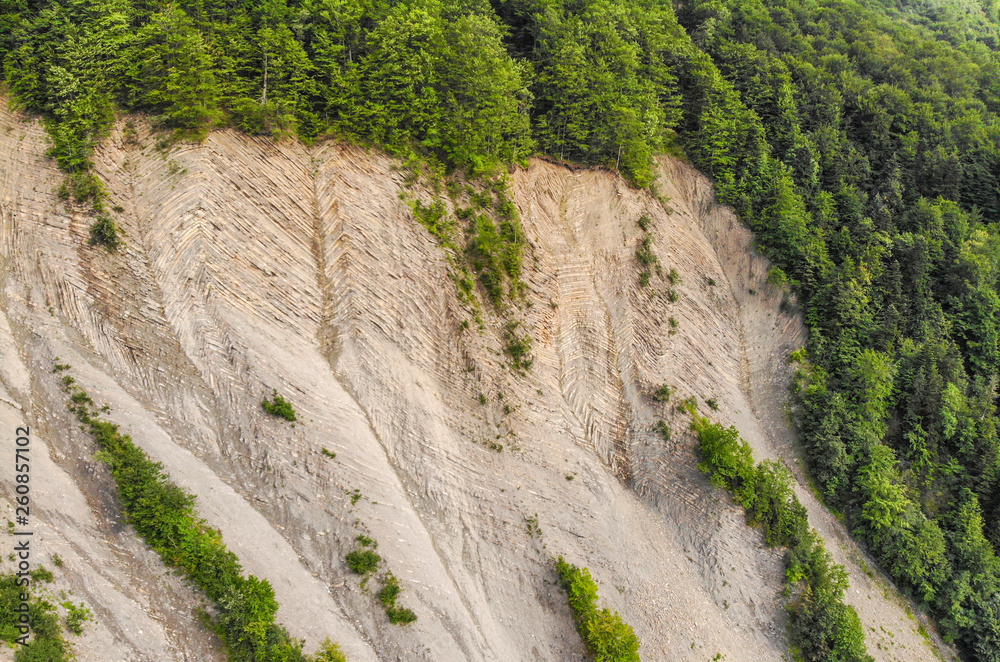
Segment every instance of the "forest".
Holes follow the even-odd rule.
[[[100,207],[100,185],[90,172],[90,156],[120,111],[144,112],[174,139],[197,140],[215,126],[312,141],[331,136],[375,145],[403,157],[416,156],[473,179],[493,177],[535,155],[618,170],[633,186],[656,188],[655,156],[666,153],[684,157],[713,179],[721,201],[735,208],[794,295],[810,331],[807,347],[798,354],[793,416],[817,489],[902,588],[936,617],[941,633],[970,661],[1000,662],[1000,448],[997,407],[1000,342],[1000,14],[996,0],[687,0],[175,0],[0,0],[0,55],[4,90],[19,108],[41,116],[52,141],[50,155],[68,175],[66,194]],[[808,660],[848,659],[818,648]]]

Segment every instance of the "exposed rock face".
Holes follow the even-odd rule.
[[[221,660],[225,658],[192,611],[201,602],[122,522],[110,476],[68,413],[52,369],[56,357],[144,450],[198,498],[200,512],[252,572],[271,581],[281,604],[280,620],[312,650],[327,635],[340,642],[351,660],[575,660],[584,654],[550,561],[554,554],[590,568],[607,603],[637,630],[644,660],[779,660],[786,653],[781,597],[782,562],[732,504],[698,473],[687,416],[649,397],[665,381],[679,398],[717,399],[716,419],[738,427],[760,456],[795,460],[783,409],[790,372],[786,355],[804,342],[801,322],[779,311],[781,293],[765,284],[767,265],[751,251],[751,235],[713,197],[708,181],[680,162],[663,160],[660,187],[669,208],[604,171],[572,171],[539,160],[513,175],[514,193],[531,246],[525,258],[529,308],[517,314],[532,331],[534,366],[525,378],[512,374],[502,353],[501,319],[488,313],[486,330],[459,330],[467,315],[457,300],[444,253],[400,199],[404,179],[389,157],[332,142],[313,148],[219,131],[200,145],[179,145],[162,154],[141,125],[137,144],[126,141],[119,126],[95,158],[126,239],[118,254],[87,246],[89,219],[68,209],[54,193],[62,177],[45,157],[46,139],[38,124],[2,111],[0,119],[0,428],[10,440],[15,425],[31,424],[37,562],[65,559],[56,587],[70,589],[95,612],[96,621],[76,643],[79,660]],[[859,555],[838,524],[804,489],[798,491],[833,552],[853,573],[849,600],[858,607],[877,660],[932,658],[900,602],[887,598],[880,582],[857,571]],[[360,532],[373,537],[419,621],[394,627],[342,562]],[[640,286],[635,255],[642,213],[651,216],[654,249],[665,270],[674,266],[684,279],[672,304],[662,277]],[[294,404],[301,422],[294,427],[265,415],[259,403],[274,387]],[[653,428],[661,417],[672,427],[668,443]],[[540,534],[532,535],[526,522],[537,517]]]

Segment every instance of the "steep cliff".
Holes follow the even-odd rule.
[[[0,420],[8,438],[16,425],[30,424],[35,451],[36,561],[64,560],[56,581],[95,611],[95,621],[75,643],[79,660],[222,660],[220,649],[193,612],[201,602],[122,522],[110,476],[69,414],[52,369],[57,357],[135,441],[198,499],[200,511],[250,571],[274,584],[283,623],[312,650],[327,635],[340,642],[351,660],[570,660],[584,652],[550,562],[554,554],[590,568],[608,605],[621,612],[642,640],[642,660],[778,660],[787,655],[781,606],[782,560],[698,471],[688,416],[649,397],[656,386],[667,382],[679,398],[716,399],[715,419],[737,426],[759,457],[781,458],[796,468],[796,451],[783,410],[791,369],[786,356],[803,343],[803,325],[766,279],[767,263],[753,252],[752,237],[728,209],[716,205],[708,180],[677,160],[659,162],[661,201],[604,171],[569,169],[539,160],[512,175],[514,197],[530,244],[525,261],[527,305],[510,313],[532,332],[534,365],[526,377],[513,374],[503,353],[503,318],[487,312],[485,329],[467,328],[444,252],[399,197],[407,186],[397,163],[382,154],[329,141],[311,148],[219,130],[202,142],[161,149],[140,120],[137,140],[126,139],[120,123],[94,157],[125,235],[118,253],[87,245],[90,219],[55,195],[62,176],[45,156],[46,138],[37,122],[0,112]],[[852,573],[848,600],[861,614],[871,654],[881,661],[934,659],[905,604],[868,565],[840,525],[804,487],[797,490],[835,557]],[[342,560],[360,533],[373,537],[419,620],[408,627],[389,625],[371,591],[364,591]],[[641,214],[651,217],[652,246],[662,266],[683,276],[673,303],[662,277],[640,286],[636,252]],[[293,402],[300,418],[295,427],[267,416],[259,404],[274,388]],[[669,442],[653,428],[662,417],[672,429]]]

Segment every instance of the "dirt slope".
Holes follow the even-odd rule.
[[[141,123],[137,144],[126,141],[120,125],[95,158],[126,233],[126,247],[116,255],[87,246],[88,218],[67,208],[54,194],[61,177],[44,155],[47,140],[37,123],[0,111],[0,420],[10,439],[15,425],[32,425],[38,561],[66,560],[55,585],[89,604],[97,620],[77,642],[79,660],[222,660],[217,641],[205,634],[192,609],[201,602],[121,522],[109,476],[67,412],[51,368],[56,357],[73,366],[74,376],[173,478],[198,496],[200,511],[250,571],[271,581],[281,603],[280,620],[312,650],[327,634],[342,643],[351,660],[575,660],[584,653],[548,559],[557,553],[591,569],[606,604],[621,612],[643,641],[642,660],[779,660],[786,656],[780,595],[782,560],[698,472],[686,417],[650,399],[651,388],[666,381],[682,397],[717,398],[720,421],[737,425],[761,457],[796,457],[782,408],[790,370],[784,358],[804,339],[800,321],[779,311],[780,294],[764,284],[767,265],[750,250],[751,237],[729,211],[714,204],[708,181],[683,164],[665,159],[660,185],[670,208],[603,171],[572,171],[539,160],[514,175],[514,194],[532,247],[526,259],[529,307],[521,315],[534,338],[534,368],[526,378],[513,375],[502,355],[501,320],[488,314],[485,331],[466,330],[444,254],[399,198],[404,178],[389,157],[332,142],[315,147],[253,139],[226,130],[162,153]],[[860,611],[872,653],[879,661],[935,659],[900,600],[857,567],[858,551],[807,490],[799,490],[812,521],[853,576],[850,600]],[[359,532],[373,536],[419,620],[409,627],[392,626],[342,562]],[[653,218],[654,248],[664,268],[676,267],[685,280],[672,304],[662,277],[641,288],[635,254],[642,212]],[[274,387],[293,402],[302,422],[294,427],[264,416],[259,402]],[[662,417],[672,425],[672,440],[665,443],[652,427]],[[527,522],[537,517],[540,534],[531,536]]]

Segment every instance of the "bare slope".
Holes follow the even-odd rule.
[[[664,160],[661,184],[672,211],[604,171],[573,171],[540,161],[514,175],[515,199],[531,244],[525,270],[536,365],[525,379],[511,374],[502,355],[500,320],[489,317],[486,331],[466,330],[443,252],[399,199],[404,180],[389,157],[330,142],[312,149],[216,131],[201,145],[181,145],[161,154],[143,127],[132,145],[118,127],[96,158],[126,233],[126,247],[116,255],[86,245],[89,220],[70,211],[53,194],[61,177],[44,157],[45,139],[38,124],[0,113],[0,416],[6,430],[28,421],[38,450],[36,494],[39,561],[57,553],[67,561],[56,587],[72,589],[98,616],[78,645],[79,660],[222,660],[191,610],[198,601],[119,520],[109,476],[69,417],[50,369],[57,356],[174,480],[198,495],[201,512],[252,572],[271,581],[282,605],[279,618],[311,650],[327,634],[342,643],[351,660],[569,660],[583,653],[549,560],[554,553],[592,569],[606,603],[621,612],[643,641],[643,660],[780,660],[785,652],[780,596],[782,560],[743,524],[742,515],[698,473],[686,418],[649,398],[653,386],[668,382],[681,397],[717,398],[720,420],[737,425],[762,458],[794,456],[782,408],[790,372],[784,357],[802,342],[802,324],[778,310],[780,295],[763,284],[767,265],[750,251],[751,237],[728,211],[715,205],[707,180],[680,163]],[[841,527],[802,489],[812,520],[852,572],[851,598],[869,629],[869,649],[880,661],[933,658],[900,602],[859,571]],[[419,620],[409,627],[392,626],[342,561],[359,532],[373,536]],[[671,304],[663,279],[641,288],[635,256],[641,213],[652,216],[655,250],[663,266],[681,273],[680,300]],[[259,402],[274,387],[293,402],[302,421],[294,427],[265,416]],[[652,428],[662,416],[674,430],[668,444]],[[537,517],[541,535],[531,535],[526,521]]]

